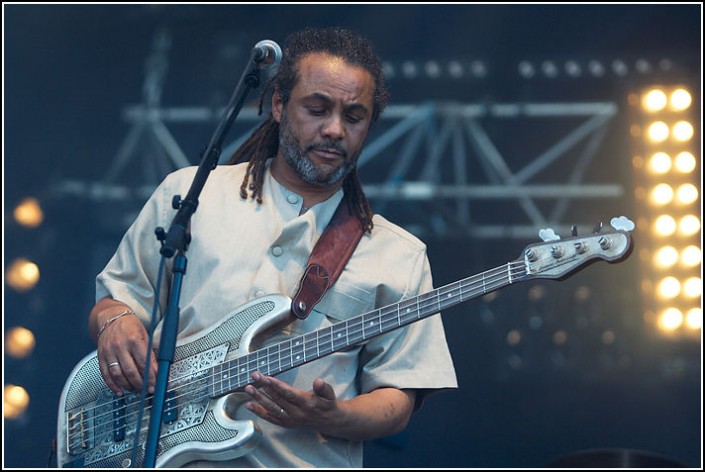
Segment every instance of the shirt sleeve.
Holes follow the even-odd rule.
[[[426,393],[433,390],[457,387],[457,381],[451,356],[448,347],[440,314],[435,314],[382,336],[374,338],[367,343],[361,353],[361,365],[360,386],[361,392],[368,392],[381,387],[392,387],[402,389],[419,389],[422,395],[418,395],[416,407],[420,407]],[[432,291],[433,287],[430,264],[425,251],[420,252],[409,277],[406,292],[401,299],[406,299]]]
[[[173,211],[167,203],[174,192],[179,192],[170,186],[174,179],[170,175],[160,184],[145,204],[135,220],[124,235],[116,251],[106,266],[96,277],[96,301],[108,296],[124,303],[131,307],[145,324],[149,323],[154,304],[158,272],[161,256],[159,251],[161,246],[155,235],[155,229],[159,226],[166,228]],[[166,305],[168,290],[162,288],[161,292],[158,316]],[[168,260],[164,273],[172,262]]]

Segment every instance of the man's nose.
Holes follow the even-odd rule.
[[[344,138],[345,134],[345,128],[344,123],[342,118],[336,114],[331,114],[330,118],[326,122],[323,127],[322,132],[323,136],[337,140]]]

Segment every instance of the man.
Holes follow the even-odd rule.
[[[294,296],[311,252],[339,205],[349,205],[365,232],[340,277],[304,320],[295,320],[273,335],[272,340],[308,333],[433,289],[425,245],[407,232],[371,212],[354,169],[370,126],[383,110],[387,97],[380,65],[369,42],[350,32],[337,29],[307,29],[288,38],[278,73],[272,80],[272,114],[230,160],[234,165],[218,166],[210,175],[191,221],[192,241],[188,250],[189,263],[180,298],[179,338],[189,337],[209,328],[242,304],[272,292]],[[440,317],[434,316],[324,357],[272,378],[253,371],[253,383],[244,390],[251,400],[237,407],[236,417],[256,419],[263,435],[260,444],[247,455],[216,464],[228,467],[362,467],[362,441],[397,433],[405,428],[412,413],[430,390],[457,387]],[[187,192],[196,168],[186,168],[169,175],[151,197],[97,281],[97,302],[89,317],[89,330],[97,339],[99,367],[108,387],[116,393],[141,389],[147,346],[147,326],[154,297],[159,259],[153,228],[169,225],[174,213],[170,204],[173,195]],[[157,362],[152,352],[148,389],[153,390]],[[197,460],[187,465],[199,467],[215,464],[208,460]],[[167,299],[162,292],[158,304],[163,312]]]

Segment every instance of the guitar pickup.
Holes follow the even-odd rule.
[[[120,442],[125,439],[126,421],[126,405],[125,396],[119,396],[115,395],[112,404],[113,410],[112,414],[113,430],[113,442]]]
[[[165,398],[164,404],[163,419],[163,423],[168,424],[173,422],[177,420],[178,414],[178,403],[175,398],[176,398],[176,392],[173,390],[167,392]]]

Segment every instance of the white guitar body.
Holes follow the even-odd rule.
[[[178,341],[171,370],[168,391],[181,385],[203,382],[202,388],[192,388],[188,398],[178,398],[176,420],[163,425],[155,463],[157,467],[177,467],[197,459],[224,460],[236,458],[249,453],[259,442],[260,434],[256,424],[249,420],[236,420],[231,415],[236,405],[247,396],[243,393],[231,393],[212,400],[208,394],[208,373],[213,366],[244,356],[254,348],[258,339],[272,327],[289,319],[290,298],[280,295],[274,295],[252,301],[226,317],[204,336],[188,338]],[[123,405],[104,383],[98,368],[97,351],[93,351],[80,362],[71,373],[61,396],[58,423],[57,460],[60,467],[89,467],[110,468],[133,467],[132,455],[140,394],[126,394]],[[145,414],[136,464],[142,464],[148,419]],[[131,427],[116,425],[113,417],[123,418],[126,424],[132,423]]]
[[[515,283],[539,278],[560,280],[596,260],[615,262],[625,259],[631,250],[631,240],[627,231],[633,230],[633,223],[623,218],[613,219],[612,225],[617,231],[561,240],[551,231],[547,232],[543,242],[527,246],[520,258],[498,267],[417,296],[352,318],[320,330],[260,348],[259,343],[271,328],[290,321],[290,299],[282,295],[272,295],[250,302],[225,317],[221,323],[205,333],[178,341],[170,373],[155,463],[156,467],[176,467],[198,459],[225,460],[243,456],[256,447],[260,434],[253,421],[236,421],[234,414],[244,387],[251,383],[250,374],[255,371],[272,376],[438,313],[444,309]],[[151,396],[147,400],[144,417],[140,419],[139,393],[117,397],[106,386],[99,371],[97,355],[96,350],[80,362],[72,372],[62,392],[58,417],[58,467],[97,467],[106,468],[139,467],[143,464]],[[138,453],[132,452],[140,422]]]

